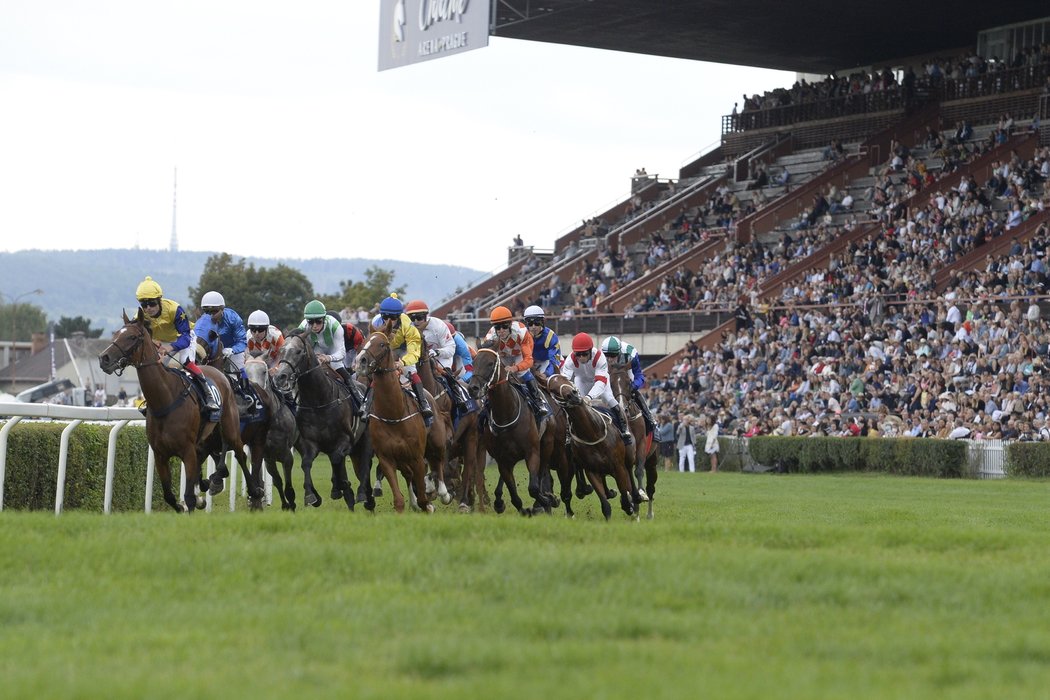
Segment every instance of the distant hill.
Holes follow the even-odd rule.
[[[112,249],[88,251],[46,251],[34,250],[0,254],[0,293],[17,295],[38,288],[46,294],[26,297],[21,301],[42,307],[50,320],[79,316],[90,319],[93,326],[111,331],[120,326],[122,308],[131,312],[135,307],[134,289],[144,276],[150,275],[162,285],[166,296],[186,304],[189,288],[197,285],[207,259],[215,252],[179,252],[133,249]],[[337,292],[342,280],[363,280],[365,271],[373,266],[394,271],[396,284],[404,286],[409,297],[420,297],[436,305],[457,288],[479,280],[486,273],[463,267],[416,263],[390,260],[350,259],[273,259],[244,257],[258,268],[273,267],[280,263],[299,270],[312,282],[316,291],[326,294]],[[237,310],[245,314],[251,310]]]

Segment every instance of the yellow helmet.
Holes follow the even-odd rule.
[[[148,299],[157,299],[163,297],[163,292],[159,284],[154,281],[148,275],[138,286],[136,290],[136,298],[141,301]]]

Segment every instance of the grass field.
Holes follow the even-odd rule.
[[[629,522],[617,508],[612,523],[602,521],[593,496],[580,505],[578,518],[462,515],[445,506],[432,516],[391,513],[388,492],[375,516],[327,501],[320,510],[213,513],[180,518],[174,514],[0,513],[0,698],[526,697],[555,698],[931,698],[1046,697],[1050,690],[1050,483],[1039,481],[944,481],[873,476],[795,476],[662,473],[653,521]]]

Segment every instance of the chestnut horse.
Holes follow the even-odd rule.
[[[458,424],[453,425],[452,415],[454,400],[436,378],[437,372],[448,372],[427,354],[424,340],[420,362],[416,366],[424,387],[434,399],[435,423],[428,438],[427,459],[437,485],[436,492],[444,504],[450,502],[451,496],[446,497],[446,477],[452,483],[454,471],[450,471],[452,461],[461,458],[463,462],[463,470],[455,476],[454,486],[458,485],[459,509],[463,513],[472,510],[477,486],[475,479],[480,481],[480,489],[484,489],[484,475],[477,468],[479,442],[478,433],[478,411],[473,411],[460,417]],[[434,443],[439,431],[434,429],[440,421],[446,438],[444,456],[440,456]],[[435,466],[440,467],[440,472],[436,472]]]
[[[282,398],[272,389],[268,366],[264,360],[252,358],[245,361],[246,373],[264,407],[266,418],[262,423],[264,428],[253,436],[254,440],[248,443],[254,471],[261,460],[273,479],[273,487],[278,491],[283,510],[295,510],[294,491],[291,487],[291,475],[294,464],[292,448],[297,443],[299,432],[295,417]],[[278,461],[283,466],[284,476],[283,481],[277,469]],[[288,493],[284,490],[286,480]]]
[[[479,348],[474,360],[474,373],[469,382],[469,392],[474,399],[486,401],[488,406],[488,421],[479,431],[484,449],[496,460],[502,482],[508,488],[512,504],[522,515],[532,515],[534,511],[525,509],[514,479],[513,468],[518,461],[524,460],[529,474],[529,492],[541,510],[548,511],[558,504],[552,490],[549,468],[554,438],[553,434],[541,436],[528,402],[510,382],[510,371],[500,356],[494,342],[488,341]],[[494,509],[502,513],[504,509],[501,492],[497,491]]]
[[[548,379],[547,385],[554,400],[565,408],[568,418],[570,438],[572,442],[572,453],[576,462],[582,466],[587,477],[600,500],[602,513],[607,520],[611,518],[611,508],[604,483],[604,476],[609,475],[613,476],[620,490],[620,505],[628,516],[636,516],[629,467],[633,461],[633,453],[628,451],[610,416],[596,411],[581,395],[572,381],[561,375],[554,375]]]
[[[312,481],[312,464],[318,453],[323,452],[328,455],[332,466],[332,499],[342,498],[350,510],[354,510],[356,501],[347,473],[345,461],[349,455],[362,485],[370,482],[371,449],[366,422],[355,415],[350,392],[333,370],[319,363],[315,353],[301,331],[293,330],[287,336],[278,356],[274,378],[275,387],[284,394],[298,389],[298,410],[296,418],[300,436],[296,446],[300,453],[304,479],[304,503],[318,508],[323,502]],[[294,510],[295,493],[290,480],[285,485],[285,495]],[[365,506],[369,511],[375,507],[369,487]]]
[[[121,374],[126,367],[135,366],[142,392],[147,402],[146,427],[148,441],[155,454],[165,501],[176,511],[185,510],[191,512],[198,506],[197,488],[205,489],[208,484],[203,478],[201,464],[205,454],[204,443],[213,434],[217,424],[223,450],[232,449],[249,487],[249,497],[261,503],[262,486],[250,478],[239,429],[239,416],[231,387],[220,371],[210,367],[200,368],[219,390],[223,411],[218,424],[203,420],[199,397],[189,378],[181,371],[165,367],[140,309],[133,321],[123,314],[124,325],[116,334],[113,341],[98,357],[100,369],[107,374]],[[184,497],[184,505],[180,507],[172,488],[170,461],[174,457],[180,458],[185,466],[187,476]]]
[[[638,502],[648,501],[647,520],[654,517],[652,500],[655,494],[655,485],[658,475],[659,445],[654,439],[652,434],[646,432],[645,421],[641,409],[633,399],[631,365],[617,362],[609,362],[610,386],[614,395],[623,408],[628,420],[630,430],[634,438],[635,459],[632,483],[637,486]],[[645,489],[640,487],[644,473],[645,479]]]
[[[425,487],[426,465],[424,461],[428,430],[418,408],[415,398],[402,388],[393,350],[388,335],[392,330],[389,321],[382,331],[373,332],[359,352],[357,359],[357,374],[371,380],[372,401],[368,426],[374,449],[384,476],[391,488],[394,508],[399,513],[404,513],[405,499],[396,476],[397,471],[401,472],[418,507],[425,513],[432,513],[435,507],[429,502]]]

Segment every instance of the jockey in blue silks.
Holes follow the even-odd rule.
[[[655,430],[656,425],[647,402],[641,394],[640,389],[645,385],[646,381],[637,350],[632,345],[624,343],[614,336],[610,336],[603,341],[601,348],[603,353],[613,362],[630,365],[632,374],[632,397],[641,409],[646,427],[646,431],[656,435]]]
[[[451,322],[446,321],[455,341],[456,347],[452,370],[457,379],[467,382],[473,375],[473,355],[470,348],[462,334],[455,327]]]
[[[242,319],[236,311],[226,307],[223,296],[218,291],[209,291],[202,297],[200,305],[202,314],[193,325],[196,337],[204,339],[214,351],[216,339],[221,341],[223,346],[223,355],[239,370],[241,391],[243,395],[252,400],[257,410],[262,410],[263,405],[252,389],[245,370],[245,353],[247,346],[247,333]],[[209,337],[213,331],[217,338]]]
[[[545,313],[541,307],[533,305],[526,309],[523,316],[525,325],[533,339],[533,372],[538,375],[548,377],[558,373],[564,358],[561,354],[558,336],[553,330],[545,326]]]

